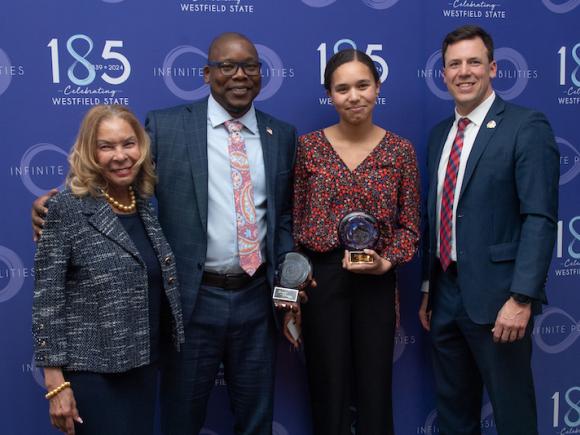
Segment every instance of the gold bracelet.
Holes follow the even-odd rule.
[[[71,383],[67,381],[66,381],[61,384],[61,385],[54,389],[48,392],[45,396],[46,399],[49,400],[67,388],[71,388]]]

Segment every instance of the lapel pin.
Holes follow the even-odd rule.
[[[273,130],[269,127],[267,127],[266,130],[268,134],[273,135]]]
[[[494,129],[496,127],[496,123],[495,120],[492,120],[488,122],[486,126],[489,129]]]

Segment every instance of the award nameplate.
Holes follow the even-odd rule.
[[[275,286],[272,298],[276,301],[297,302],[298,298],[299,290],[295,289],[286,288],[286,287]]]
[[[301,254],[295,252],[291,252],[284,255],[283,259],[278,268],[276,274],[276,282],[279,284],[274,287],[272,298],[276,307],[285,308],[291,308],[293,304],[297,304],[299,297],[299,291],[305,288],[309,284],[312,279],[312,266],[308,258]]]
[[[372,255],[364,253],[364,249],[374,249],[378,243],[379,237],[379,230],[378,221],[372,216],[363,212],[351,212],[341,219],[338,230],[339,239],[344,248],[348,250],[350,262],[355,263],[374,263]]]

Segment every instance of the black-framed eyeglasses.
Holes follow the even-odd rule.
[[[211,67],[215,67],[219,69],[221,73],[225,76],[232,76],[236,74],[241,67],[247,76],[254,76],[259,75],[262,64],[261,62],[218,62],[208,61],[207,65]]]

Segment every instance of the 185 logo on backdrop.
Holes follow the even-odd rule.
[[[580,216],[574,216],[566,222],[565,220],[558,221],[557,227],[556,258],[560,260],[559,264],[555,262],[556,266],[554,270],[555,276],[560,277],[580,276]]]
[[[564,435],[580,433],[580,386],[573,386],[564,391],[556,391],[551,397],[553,404],[553,417],[552,426],[556,429],[556,433]]]
[[[326,42],[322,42],[317,49],[319,53],[320,84],[324,85],[324,73],[328,59],[333,55],[343,49],[349,48],[358,49],[357,45],[352,39],[344,38],[335,42],[332,46],[332,53],[328,53],[329,46]],[[361,47],[360,50],[365,52],[374,62],[380,77],[381,84],[387,80],[389,73],[389,67],[387,62],[381,53],[383,49],[383,44],[373,43],[369,43],[364,50]],[[332,101],[330,97],[326,96],[324,97],[319,97],[319,105],[331,105]],[[378,96],[377,99],[376,104],[382,105],[386,104],[386,98]]]
[[[75,34],[64,41],[57,38],[52,38],[47,45],[50,51],[50,59],[52,83],[56,85],[65,85],[57,90],[57,95],[52,97],[52,103],[56,106],[90,106],[98,104],[116,104],[129,105],[129,98],[121,95],[124,91],[120,86],[128,80],[131,74],[131,64],[124,52],[124,42],[120,40],[105,40],[102,46],[97,46],[91,37],[83,34]],[[61,72],[61,65],[67,66]]]
[[[576,43],[574,46],[561,46],[558,51],[559,59],[559,84],[562,90],[563,96],[558,96],[558,103],[561,105],[571,105],[580,104],[580,43]]]

